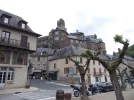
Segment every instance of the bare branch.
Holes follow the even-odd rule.
[[[86,75],[86,73],[89,68],[89,66],[90,60],[88,59],[86,63],[86,65],[87,65],[85,70],[84,72]]]
[[[77,61],[73,60],[71,57],[67,57],[70,58],[68,59],[75,63],[76,66],[80,67],[84,67],[88,64],[86,62],[84,66],[83,64],[83,66],[78,64]]]
[[[99,58],[100,57],[95,57],[95,60],[99,61],[103,66],[105,68],[108,70],[109,70],[109,67],[107,63]]]
[[[122,61],[123,60],[117,59],[111,63],[111,68],[114,70],[116,70],[118,66],[119,66]]]
[[[123,48],[120,54],[119,55],[119,59],[123,59],[125,55],[128,48],[129,43],[127,42],[121,42],[122,45],[123,43]]]
[[[130,68],[130,69],[134,69],[133,67],[128,65],[122,61],[122,65],[123,64]]]
[[[121,75],[123,76],[124,75],[126,70],[128,69],[126,68],[122,70]]]

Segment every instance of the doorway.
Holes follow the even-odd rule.
[[[22,34],[21,39],[21,46],[23,47],[27,47],[28,46],[27,43],[28,37],[27,36],[23,36]]]
[[[0,70],[0,88],[4,88],[6,79],[6,70],[2,70],[4,71]]]

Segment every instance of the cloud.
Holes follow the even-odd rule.
[[[113,36],[116,34],[123,34],[124,37],[129,39],[130,41],[130,45],[134,43],[133,35],[134,31],[134,16],[133,11],[134,7],[133,4],[133,0],[1,0],[0,5],[0,9],[2,9],[22,17],[23,18],[27,21],[32,30],[38,33],[44,35],[42,36],[48,35],[49,31],[53,28],[56,28],[56,24],[59,19],[59,18],[63,18],[65,20],[65,24],[67,29],[69,33],[73,32],[76,30],[83,32],[87,35],[95,34],[105,42],[108,53],[112,53],[113,51],[117,51],[118,47],[122,47],[122,45],[116,44],[113,40]]]
[[[76,26],[78,30],[78,29],[88,35],[90,34],[98,33],[100,29],[104,28],[104,26],[110,22],[115,20],[113,18],[103,18],[103,17],[96,17],[96,18],[93,18],[91,19],[91,23],[86,23],[86,21],[84,23],[81,22],[81,24],[79,23],[78,26]],[[89,22],[87,21],[87,22]],[[88,20],[88,19],[87,19]]]

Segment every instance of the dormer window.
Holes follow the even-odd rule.
[[[11,18],[11,16],[9,15],[3,14],[1,17],[2,22],[8,24]]]
[[[4,23],[9,23],[9,18],[7,17],[4,18]]]
[[[21,28],[25,29],[26,28],[26,24],[24,23],[22,23],[21,26]]]
[[[26,27],[27,22],[22,20],[21,19],[18,23],[18,26],[22,28],[23,29],[27,28]]]

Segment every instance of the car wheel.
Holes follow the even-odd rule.
[[[74,94],[75,97],[79,97],[80,94],[79,91],[75,91]]]

